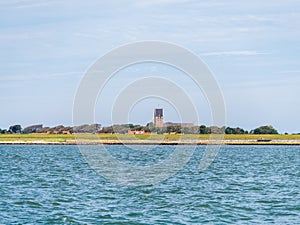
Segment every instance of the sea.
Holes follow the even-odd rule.
[[[105,174],[105,170],[97,170],[90,160],[83,156],[82,151],[78,146],[56,145],[0,145],[0,224],[300,224],[300,146],[222,146],[212,162],[205,170],[199,170],[199,164],[206,151],[206,146],[194,146],[194,150],[189,159],[175,172],[154,183],[127,183],[117,179],[113,179]],[[130,170],[126,171],[128,165],[143,174],[144,168],[149,168],[163,160],[167,160],[174,151],[183,151],[191,146],[142,146],[136,146],[110,145],[105,147],[106,151],[118,162],[124,165],[124,171],[119,171],[121,167],[116,167],[112,172],[117,176],[124,173],[124,179],[130,177]],[[95,150],[92,154],[98,154],[97,146],[84,146]],[[110,165],[104,163],[98,167]],[[161,172],[157,171],[155,175],[159,176]],[[175,166],[169,163],[169,167]]]

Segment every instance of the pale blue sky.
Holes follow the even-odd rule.
[[[49,126],[61,124],[72,125],[72,109],[74,97],[80,81],[88,67],[100,57],[114,48],[132,41],[157,40],[171,42],[188,48],[201,58],[212,70],[223,92],[227,111],[227,125],[244,127],[249,130],[261,125],[271,124],[281,132],[300,132],[300,2],[296,0],[256,0],[250,1],[228,0],[208,0],[204,1],[174,0],[106,1],[72,1],[0,0],[0,103],[1,109],[0,128],[6,128],[12,124],[20,124],[24,127],[28,125],[39,123]],[[124,72],[133,76],[126,81],[117,75],[107,90],[107,96],[114,92],[135,77],[149,75],[149,72],[169,78],[179,79],[174,71],[158,67],[151,71],[138,67]],[[146,104],[150,109],[142,110],[141,105],[132,111],[130,122],[147,123],[152,117],[152,107],[159,104],[166,108],[168,120],[177,120],[176,116],[168,104],[153,101]],[[109,110],[105,110],[100,98],[97,122],[108,125],[110,121]],[[199,100],[197,107],[203,114],[202,124],[211,124],[204,100]],[[181,82],[182,87],[187,89],[193,98],[193,89],[188,82]],[[102,100],[109,101],[108,97]]]

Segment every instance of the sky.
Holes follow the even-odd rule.
[[[42,1],[32,0],[0,0],[0,128],[7,128],[15,123],[24,126],[41,123],[45,126],[72,125],[73,101],[81,81],[90,66],[99,58],[119,46],[138,41],[153,40],[168,42],[187,48],[201,59],[211,70],[223,94],[226,108],[226,126],[240,127],[250,130],[262,125],[273,125],[279,132],[300,133],[300,0],[254,0],[250,1],[228,0],[178,0],[100,1],[95,0],[81,1],[46,0]],[[212,125],[210,109],[204,94],[199,97],[199,91],[183,73],[165,65],[153,64],[141,64],[128,67],[115,74],[99,96],[95,109],[95,122],[105,125],[111,124],[111,110],[118,93],[135,80],[142,77],[159,76],[173,81],[186,91],[194,102],[199,114],[200,124]],[[152,121],[154,107],[164,107],[166,121],[178,121],[180,117],[170,102],[157,98],[148,98],[136,103],[129,113],[127,122],[145,124]],[[113,122],[124,122],[117,119]]]

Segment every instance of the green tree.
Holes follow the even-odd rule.
[[[176,125],[174,126],[168,126],[166,130],[167,133],[175,132],[178,133],[182,133],[182,127],[180,125]]]
[[[21,133],[22,132],[22,128],[21,125],[14,125],[9,127],[9,132],[12,133]]]
[[[5,129],[3,130],[1,130],[1,134],[7,134],[9,132]]]
[[[182,132],[185,134],[199,134],[199,127],[197,126],[185,126],[183,127],[182,128]]]
[[[154,123],[153,122],[149,122],[149,124],[148,122],[146,126],[149,127],[154,127]]]
[[[205,125],[201,125],[199,128],[199,134],[208,134],[208,129]]]
[[[278,134],[278,131],[270,125],[265,125],[267,126],[262,126],[255,129],[250,132],[253,134]]]
[[[211,134],[223,134],[225,129],[224,127],[220,127],[222,128],[215,126],[212,126],[208,127],[208,133]]]
[[[238,127],[236,128],[226,127],[225,132],[225,134],[242,134],[249,133],[243,129]]]
[[[226,127],[225,132],[225,134],[236,134],[235,129],[230,127]]]

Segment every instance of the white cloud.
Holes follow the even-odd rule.
[[[254,51],[243,50],[241,51],[226,51],[212,52],[208,52],[200,54],[203,56],[251,56],[262,55],[266,55],[270,53]]]

